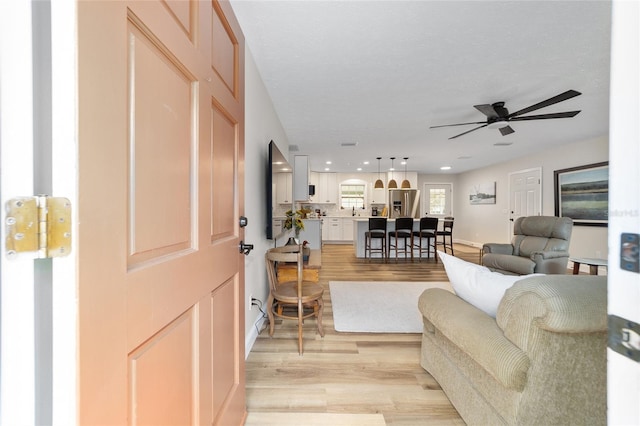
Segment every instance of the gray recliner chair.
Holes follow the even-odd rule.
[[[483,245],[483,265],[494,271],[510,275],[523,275],[535,273],[550,274],[566,274],[569,256],[568,249],[573,226],[573,220],[566,217],[544,216],[529,216],[516,219],[513,231],[514,233],[511,244],[489,243]]]

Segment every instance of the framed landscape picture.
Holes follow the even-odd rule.
[[[593,164],[554,171],[555,207],[555,215],[561,217],[569,217],[573,219],[574,225],[593,226],[608,226],[608,162],[602,162]]]
[[[470,188],[469,195],[470,204],[496,204],[496,182],[487,182],[474,185]]]

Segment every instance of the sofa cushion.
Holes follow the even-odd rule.
[[[509,339],[524,351],[528,351],[533,328],[538,328],[559,333],[587,333],[600,332],[607,329],[607,296],[606,276],[597,276],[549,275],[530,279],[522,280],[507,291],[498,308],[497,323]]]
[[[473,362],[486,371],[506,388],[521,391],[525,386],[529,362],[527,355],[505,337],[502,331],[497,325],[495,320],[462,299],[446,290],[434,288],[425,290],[419,298],[418,306],[425,320],[425,333],[436,334],[440,333],[449,341],[467,355],[467,362]],[[469,331],[472,323],[473,332]]]
[[[459,297],[481,310],[495,319],[498,306],[506,290],[512,286],[515,282],[529,276],[506,275],[491,271],[486,267],[474,264],[444,253],[440,251],[437,251],[443,263],[448,277],[455,292]]]

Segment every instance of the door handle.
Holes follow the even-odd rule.
[[[241,239],[239,246],[239,252],[245,255],[247,255],[251,252],[250,251],[254,249],[254,245],[252,244],[245,244]]]

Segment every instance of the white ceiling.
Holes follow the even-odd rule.
[[[376,156],[382,157],[381,171],[391,167],[390,157],[396,157],[396,170],[405,170],[400,164],[401,157],[409,157],[407,170],[422,173],[441,173],[440,166],[451,166],[449,173],[458,173],[520,157],[547,147],[608,135],[609,87],[610,1],[388,1],[230,0],[246,38],[247,47],[251,51],[291,145],[298,148],[297,154],[309,154],[312,171],[324,171],[326,161],[331,161],[330,171],[353,172],[359,167],[368,172],[377,172]],[[503,138],[498,130],[484,128],[452,140],[448,138],[477,126],[465,126],[429,129],[435,125],[482,121],[487,118],[472,106],[503,101],[512,113],[570,89],[578,90],[582,95],[529,114],[539,114],[576,110],[583,111],[574,118],[515,122],[510,125],[516,132]],[[494,146],[505,142],[512,142],[510,146]]]

